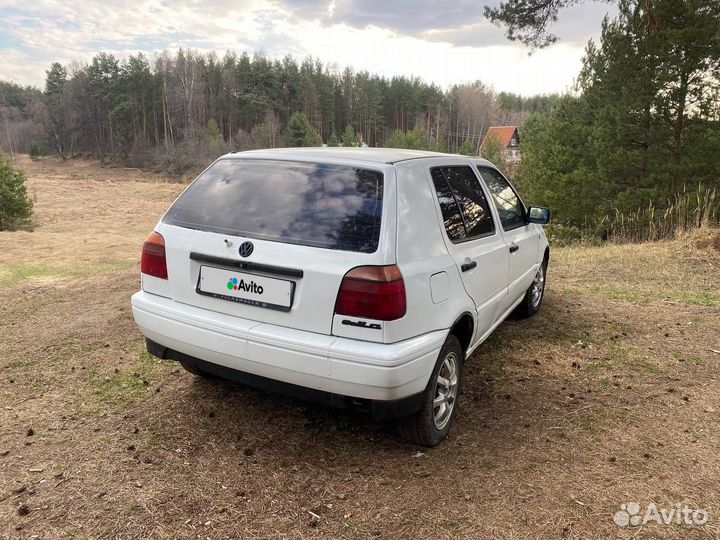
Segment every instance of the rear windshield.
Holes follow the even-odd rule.
[[[165,215],[164,222],[172,225],[233,235],[339,250],[369,253],[377,251],[381,221],[383,190],[383,176],[380,172],[345,166],[299,162],[229,159],[218,161],[203,173],[181,196]]]

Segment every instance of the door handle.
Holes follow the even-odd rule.
[[[467,262],[462,264],[461,267],[462,272],[465,272],[470,270],[476,267],[478,262],[474,261],[470,261],[472,262]]]
[[[512,243],[509,245],[509,249],[510,253],[514,253],[518,251],[519,250],[519,246],[514,243]]]

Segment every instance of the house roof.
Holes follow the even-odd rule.
[[[485,145],[489,138],[494,137],[499,138],[502,143],[503,147],[507,148],[510,144],[511,140],[515,134],[517,130],[517,126],[495,126],[489,128],[481,144],[481,147],[486,146]]]

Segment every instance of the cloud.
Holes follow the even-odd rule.
[[[365,0],[361,3],[353,0],[336,0],[332,2],[332,16],[328,16],[328,2],[324,0],[288,0],[287,4],[296,14],[317,19],[327,24],[343,24],[360,29],[372,26],[389,29],[400,34],[445,42],[460,46],[475,46],[502,45],[505,41],[504,31],[484,19],[484,4],[497,5],[497,0],[483,3],[475,0],[458,0],[440,3],[435,0]],[[603,15],[609,10],[614,12],[615,8],[604,0],[596,1],[589,0],[562,10],[560,21],[553,28],[563,42],[584,42],[592,35],[597,34]]]
[[[27,54],[27,52],[20,49],[13,49],[5,48],[0,51],[0,80],[9,80],[21,84],[31,84],[40,85],[46,70],[51,62],[51,60],[34,57]]]
[[[417,76],[446,88],[453,84],[481,80],[494,86],[498,90],[527,94],[561,92],[569,89],[581,66],[582,48],[563,44],[557,45],[529,56],[526,49],[505,42],[501,45],[486,47],[460,47],[441,42],[433,42],[372,26],[364,29],[353,28],[343,24],[320,27],[318,22],[294,22],[291,27],[302,39],[302,46],[307,52],[328,62],[343,66],[347,65],[390,77],[394,75]]]
[[[0,59],[12,50],[12,58],[4,58],[0,77],[38,85],[44,77],[44,69],[32,74],[22,66],[27,62],[36,64],[39,59],[48,63],[58,61],[65,64],[73,62],[85,63],[100,50],[122,56],[138,52],[158,53],[167,48],[186,47],[203,51],[232,49],[239,50],[255,50],[272,29],[276,18],[287,16],[287,12],[270,3],[259,0],[244,0],[229,2],[224,6],[212,1],[205,3],[186,0],[167,2],[152,0],[115,0],[108,2],[91,0],[86,2],[49,0],[36,0],[24,3],[17,0],[0,0],[0,18],[4,21],[0,31]]]
[[[427,0],[365,0],[362,4],[345,0],[107,0],[0,0],[0,78],[43,86],[45,71],[52,61],[87,63],[96,52],[103,51],[122,57],[141,52],[150,56],[181,47],[222,54],[228,49],[262,53],[279,59],[289,53],[299,59],[309,54],[331,65],[366,70],[383,75],[416,75],[445,87],[459,82],[480,79],[502,90],[511,90],[525,94],[565,90],[579,70],[582,47],[589,36],[599,31],[604,4],[589,4],[564,12],[558,27],[569,40],[528,57],[528,50],[506,40],[501,30],[482,18],[482,4],[465,0],[441,4]]]
[[[462,47],[478,47],[495,46],[505,44],[506,39],[502,30],[488,21],[485,20],[480,22],[470,24],[462,25],[456,28],[444,29],[432,29],[421,32],[420,37],[428,41],[443,42]]]

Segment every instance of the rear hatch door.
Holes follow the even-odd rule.
[[[215,162],[184,192],[167,212],[158,228],[165,240],[169,280],[162,293],[179,302],[246,319],[330,335],[336,297],[344,274],[355,266],[392,264],[394,260],[395,219],[391,212],[395,205],[394,173],[392,167],[368,167],[349,164],[270,160],[227,157]],[[152,289],[152,280],[144,280],[145,290]]]

